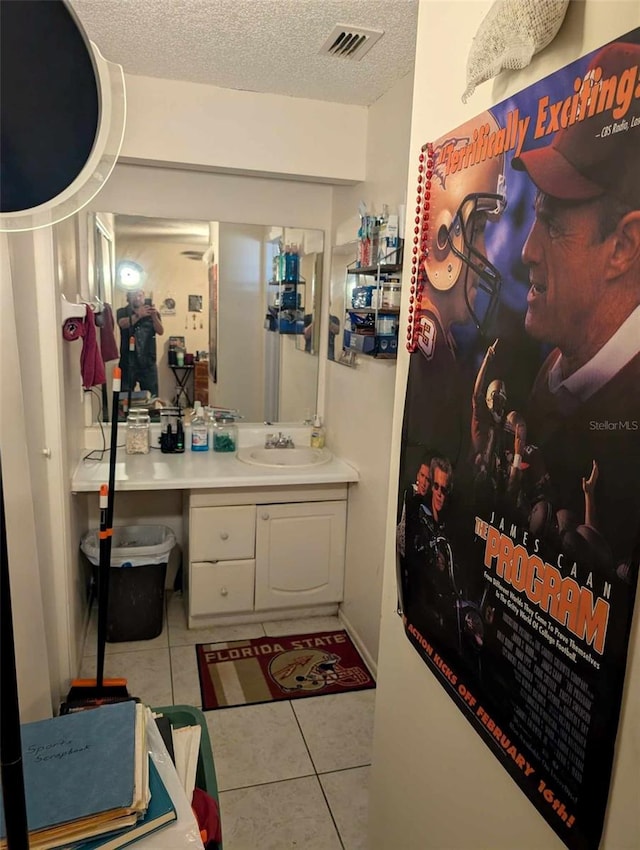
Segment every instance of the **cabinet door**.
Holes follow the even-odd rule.
[[[225,507],[197,507],[191,509],[189,536],[189,558],[191,562],[200,561],[232,560],[253,558],[255,553],[255,507],[250,505]]]
[[[191,572],[191,581],[189,599],[189,612],[191,616],[244,612],[253,610],[255,565],[254,559],[249,561],[205,562],[192,562],[190,566]]]
[[[263,505],[257,505],[255,610],[302,606],[341,601],[343,593],[346,505],[343,500],[311,503]]]

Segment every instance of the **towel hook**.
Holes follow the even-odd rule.
[[[86,305],[83,303],[74,303],[67,300],[64,295],[61,295],[61,320],[63,325],[69,319],[84,319],[86,316]]]

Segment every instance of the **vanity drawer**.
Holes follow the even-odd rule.
[[[255,560],[244,560],[243,561],[205,562],[198,562],[190,564],[191,578],[189,596],[189,616],[243,612],[253,610],[254,600]]]
[[[201,561],[215,561],[251,558],[255,557],[255,506],[244,506],[218,507],[199,507],[191,509],[189,543],[189,557],[192,562]]]

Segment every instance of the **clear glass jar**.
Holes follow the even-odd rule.
[[[215,420],[213,432],[213,450],[216,452],[235,452],[237,448],[238,438],[238,430],[234,420],[229,418],[222,417]]]
[[[148,454],[150,450],[150,417],[147,410],[142,409],[129,412],[127,419],[126,448],[126,454]]]

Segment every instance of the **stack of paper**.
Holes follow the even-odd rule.
[[[201,730],[200,725],[188,725],[180,727],[173,726],[169,717],[161,714],[153,714],[154,718],[174,765],[183,788],[188,799],[191,800],[196,783],[196,777],[200,750]]]
[[[188,799],[191,799],[195,788],[198,759],[200,747],[201,731],[200,726],[187,726],[172,729],[175,758],[175,766]]]
[[[128,701],[20,726],[30,850],[55,850],[69,847],[114,849],[123,846],[176,818],[175,809],[148,754],[146,744],[146,714],[143,705]],[[0,806],[0,850],[7,848],[3,811]]]

